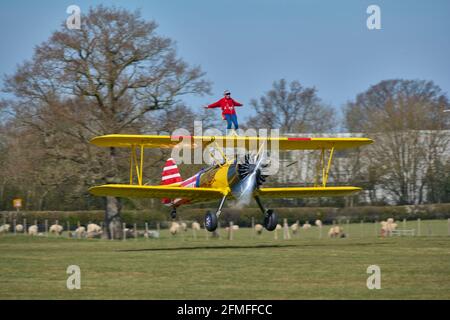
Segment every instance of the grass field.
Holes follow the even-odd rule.
[[[327,239],[328,226],[323,228],[323,237],[319,240],[319,229],[314,227],[294,236],[289,240],[282,240],[282,231],[278,232],[279,239],[274,241],[274,234],[266,231],[260,236],[252,236],[252,230],[242,228],[234,233],[234,240],[227,240],[225,231],[221,229],[221,239],[206,238],[204,229],[198,235],[197,240],[193,239],[191,231],[173,237],[164,229],[160,239],[144,239],[121,241],[90,239],[69,239],[62,237],[32,237],[8,234],[0,236],[0,299],[450,299],[450,240],[447,229],[447,220],[422,221],[421,236],[380,238],[376,236],[376,226],[370,223],[343,225],[350,237],[341,239]],[[381,268],[381,290],[370,290],[366,288],[367,266],[376,264]],[[81,269],[81,290],[68,290],[66,286],[68,265],[78,265]],[[416,222],[408,222],[406,228],[417,228]]]

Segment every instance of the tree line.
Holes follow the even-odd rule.
[[[44,42],[36,46],[32,58],[20,64],[13,74],[5,75],[2,87],[3,97],[0,102],[0,210],[11,209],[13,197],[23,197],[26,210],[77,210],[106,208],[106,222],[112,228],[120,228],[120,211],[123,206],[141,208],[158,205],[158,201],[119,199],[112,197],[105,199],[90,196],[86,190],[93,185],[126,181],[128,173],[128,153],[116,148],[102,149],[88,144],[91,137],[114,133],[146,134],[171,131],[179,127],[193,126],[194,120],[203,120],[203,127],[224,126],[209,115],[195,111],[182,100],[185,95],[211,95],[211,83],[200,66],[191,66],[176,53],[173,40],[158,35],[156,21],[145,21],[139,13],[117,8],[98,6],[91,9],[84,17],[81,30],[68,30],[64,24]],[[255,128],[279,128],[282,133],[294,133],[333,132],[339,125],[347,132],[363,133],[377,141],[373,146],[349,152],[345,178],[334,177],[336,181],[361,186],[368,191],[368,199],[355,198],[356,202],[376,204],[386,201],[378,190],[384,189],[397,204],[407,204],[450,201],[449,118],[442,110],[450,109],[448,97],[433,81],[395,79],[382,81],[372,86],[347,103],[340,114],[321,100],[316,88],[303,86],[300,81],[280,79],[273,82],[273,87],[250,102],[255,115],[247,120],[244,126]],[[158,184],[163,161],[168,157],[168,151],[155,149],[147,151],[144,170],[146,182]],[[196,165],[182,168],[186,175],[197,170]]]

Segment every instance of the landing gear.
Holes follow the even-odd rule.
[[[276,213],[271,209],[268,209],[266,212],[266,216],[265,216],[263,224],[266,229],[266,230],[271,231],[275,230],[275,229],[277,225],[277,221],[278,221]]]
[[[176,219],[177,213],[176,208],[173,208],[170,213],[170,215],[172,219]]]
[[[208,211],[205,216],[205,227],[207,231],[212,232],[216,230],[217,229],[218,221],[217,215]]]
[[[255,195],[255,199],[264,216],[263,226],[264,226],[266,230],[271,231],[275,230],[278,220],[276,213],[271,209],[265,209],[259,197]]]
[[[225,195],[222,199],[220,203],[219,207],[216,213],[212,213],[209,211],[206,213],[205,218],[205,227],[207,231],[212,232],[216,230],[218,225],[218,217],[220,216],[221,212],[221,210],[225,202],[227,195]]]

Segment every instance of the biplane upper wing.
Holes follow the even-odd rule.
[[[267,147],[272,149],[277,147],[281,150],[304,150],[339,149],[353,148],[372,143],[374,141],[368,138],[319,138],[297,137],[261,137],[239,136],[171,136],[149,135],[136,135],[112,134],[93,138],[90,142],[96,145],[104,147],[125,147],[142,146],[145,148],[179,148],[186,147],[193,148],[202,147],[215,142],[220,146],[224,148],[236,148],[257,149],[260,143],[267,142]]]
[[[142,198],[168,198],[172,199],[181,198],[196,201],[204,201],[217,199],[221,199],[228,191],[215,188],[193,188],[170,186],[156,186],[117,184],[107,184],[90,188],[89,192],[97,196],[112,196],[119,197]]]
[[[270,188],[260,188],[257,192],[258,195],[262,197],[275,198],[291,198],[314,197],[325,197],[342,196],[346,196],[351,195],[358,192],[362,190],[361,188],[349,186],[341,186],[337,187],[292,187]]]

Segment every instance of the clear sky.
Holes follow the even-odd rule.
[[[193,107],[199,108],[220,98],[224,89],[230,89],[233,97],[246,105],[239,113],[243,117],[250,115],[249,101],[269,90],[273,81],[282,78],[299,81],[306,86],[315,86],[324,102],[338,109],[348,100],[383,79],[399,78],[432,80],[446,92],[450,92],[450,1],[440,0],[398,0],[394,1],[366,0],[325,1],[321,0],[171,0],[123,1],[45,0],[35,1],[16,0],[0,2],[0,74],[12,73],[17,64],[31,57],[34,46],[47,39],[67,17],[66,8],[73,4],[77,5],[85,12],[95,4],[114,5],[133,10],[140,8],[144,18],[157,20],[159,33],[176,40],[179,55],[189,63],[201,65],[207,76],[214,83],[212,96],[203,98],[189,97],[185,100]],[[381,30],[368,30],[366,23],[368,16],[365,9],[372,4],[378,5],[381,10]]]

